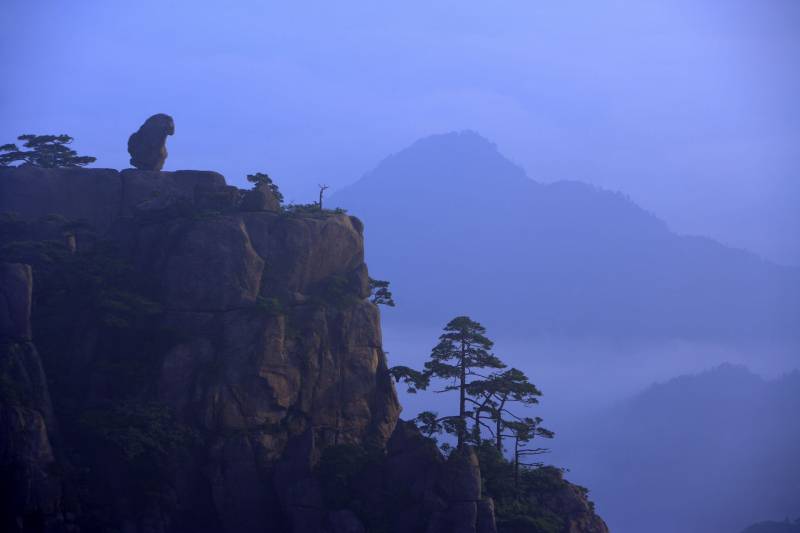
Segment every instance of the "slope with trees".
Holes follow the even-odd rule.
[[[432,411],[422,411],[414,420],[421,433],[435,442],[442,433],[455,438],[457,451],[471,445],[476,450],[480,459],[481,476],[487,493],[494,498],[499,531],[511,533],[527,531],[563,531],[563,515],[570,511],[554,512],[560,501],[586,502],[581,511],[590,523],[585,526],[597,531],[606,531],[604,523],[595,514],[586,497],[587,489],[564,482],[562,470],[534,460],[536,456],[549,452],[548,448],[539,445],[540,439],[553,439],[554,433],[542,426],[542,418],[527,416],[524,410],[536,404],[541,393],[523,372],[515,368],[506,369],[506,365],[492,351],[493,344],[482,325],[466,316],[458,316],[446,324],[422,371],[403,366],[395,366],[389,370],[397,382],[403,382],[411,393],[428,388],[433,380],[445,384],[436,393],[457,393],[455,413],[442,416]],[[447,453],[455,453],[447,440],[439,446]],[[511,441],[510,458],[504,456],[506,441]]]

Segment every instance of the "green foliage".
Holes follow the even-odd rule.
[[[389,372],[392,377],[398,383],[402,381],[407,387],[407,392],[413,394],[420,390],[425,390],[429,384],[430,376],[423,372],[418,371],[406,366],[399,365],[390,368]]]
[[[386,281],[369,278],[370,295],[371,302],[377,305],[385,305],[391,307],[395,307],[395,303],[393,299],[393,296],[389,288],[390,282]]]
[[[151,460],[161,460],[178,449],[191,445],[195,437],[189,429],[177,423],[166,405],[154,402],[142,403],[129,401],[108,406],[92,408],[84,412],[78,421],[88,434],[102,443],[114,447],[129,462],[144,458]]]
[[[280,316],[285,314],[285,310],[280,300],[274,297],[266,297],[258,296],[256,302],[258,309],[270,316]]]
[[[319,204],[315,202],[311,203],[305,204],[289,204],[283,207],[283,212],[288,215],[303,216],[310,216],[317,217],[342,214],[347,214],[347,210],[342,208],[328,209],[320,209]]]
[[[439,342],[432,350],[430,360],[425,363],[425,368],[431,376],[453,381],[444,390],[457,390],[462,387],[466,388],[468,383],[456,383],[463,376],[480,376],[478,370],[486,368],[501,368],[505,366],[499,359],[490,352],[494,343],[485,336],[485,327],[465,316],[459,316],[449,322],[444,328],[444,332],[439,338]]]
[[[143,289],[136,281],[136,276],[130,264],[120,257],[115,247],[110,243],[98,243],[91,249],[73,253],[60,241],[46,241],[13,241],[0,246],[0,254],[8,261],[27,263],[33,266],[36,282],[34,311],[50,306],[78,306],[90,312],[96,320],[106,326],[116,328],[132,328],[142,317],[153,316],[161,312],[160,305],[143,295]],[[7,234],[4,224],[0,223],[0,234]]]
[[[520,528],[534,532],[549,533],[561,533],[565,527],[564,517],[559,514],[565,510],[549,508],[543,501],[561,501],[547,496],[559,493],[567,488],[567,482],[563,479],[561,470],[553,467],[530,468],[522,466],[516,482],[514,464],[503,456],[490,441],[485,441],[475,448],[479,458],[483,488],[486,494],[494,499],[498,530]]]
[[[444,332],[439,338],[439,343],[433,348],[429,361],[425,363],[425,371],[428,375],[449,381],[441,392],[459,391],[459,409],[458,416],[461,420],[458,429],[458,445],[462,445],[466,439],[466,422],[469,414],[466,408],[466,398],[471,381],[484,378],[482,371],[487,368],[502,368],[506,365],[491,352],[493,343],[485,334],[485,327],[466,316],[459,316],[450,321],[444,328]]]
[[[444,433],[450,435],[458,435],[461,431],[465,430],[465,425],[464,420],[460,417],[455,415],[439,417],[438,413],[430,411],[422,411],[412,420],[417,427],[424,436],[438,443],[437,435]],[[449,444],[445,443],[440,446],[447,454],[449,451]]]
[[[435,436],[443,431],[443,426],[441,421],[438,416],[438,413],[430,411],[421,411],[413,420],[413,421],[422,434],[426,437],[431,439],[436,440]]]
[[[347,277],[340,275],[334,275],[316,284],[310,291],[310,296],[312,303],[324,307],[334,309],[345,309],[358,302],[358,297]]]
[[[517,496],[514,486],[514,478],[513,463],[507,460],[499,450],[489,441],[484,441],[475,447],[479,460],[483,486],[487,493],[496,498],[503,499],[513,499]]]
[[[17,137],[19,141],[24,141],[23,147],[29,150],[20,149],[16,144],[8,144],[0,146],[0,166],[8,166],[12,163],[19,162],[46,168],[65,168],[82,167],[95,161],[96,157],[86,156],[80,156],[67,146],[74,140],[69,135],[39,135],[28,134]]]
[[[538,389],[520,369],[512,368],[503,372],[490,375],[487,379],[477,380],[468,385],[468,392],[473,396],[481,397],[487,395],[504,404],[513,403],[518,403],[528,406],[538,404],[538,398],[542,393]]]
[[[541,393],[536,386],[532,384],[523,372],[515,368],[504,371],[493,373],[485,379],[475,380],[467,386],[467,401],[473,405],[473,416],[475,421],[473,440],[479,441],[481,426],[487,427],[481,422],[481,415],[487,412],[494,423],[494,427],[489,429],[493,432],[497,448],[502,451],[502,442],[506,428],[510,424],[516,424],[517,432],[521,436],[520,417],[510,411],[509,407],[514,405],[531,406],[537,404]],[[526,442],[531,439],[522,440]]]
[[[457,391],[459,395],[459,410],[457,415],[440,417],[435,413],[428,411],[421,413],[414,421],[423,433],[431,438],[443,432],[457,435],[459,447],[467,441],[477,446],[483,444],[483,433],[485,429],[494,437],[496,449],[502,454],[504,437],[514,438],[514,456],[516,465],[524,464],[521,458],[546,452],[545,448],[525,448],[534,437],[553,438],[553,433],[541,427],[541,418],[522,418],[508,408],[513,405],[530,406],[537,404],[541,393],[522,371],[515,368],[486,374],[485,369],[505,369],[505,364],[491,352],[494,343],[485,335],[485,327],[465,316],[460,316],[452,320],[446,325],[437,345],[433,349],[423,372],[404,366],[391,367],[390,373],[396,382],[402,382],[408,386],[407,392],[412,393],[426,389],[432,376],[448,382],[440,392]],[[468,420],[472,420],[472,429],[468,431]]]
[[[355,484],[359,475],[371,466],[379,464],[383,459],[383,451],[376,447],[366,447],[348,444],[330,446],[325,448],[317,468],[317,472],[322,486],[323,496],[328,507],[332,509],[340,509],[352,505],[356,488]]]
[[[331,446],[324,449],[315,472],[320,483],[326,508],[330,510],[348,509],[354,512],[370,533],[388,533],[396,531],[393,519],[413,505],[414,498],[409,487],[391,485],[374,482],[381,479],[381,472],[385,465],[386,455],[381,446],[347,444]],[[426,522],[426,516],[420,516],[420,523]]]
[[[252,183],[257,187],[262,184],[268,186],[270,190],[277,199],[279,203],[283,203],[284,197],[280,191],[278,185],[274,183],[270,176],[267,173],[258,173],[247,175],[247,180]]]
[[[499,531],[507,530],[518,531],[527,531],[531,533],[562,533],[565,529],[565,523],[563,519],[555,513],[544,511],[534,517],[526,513],[530,512],[529,507],[521,502],[511,502],[511,503],[496,507],[497,526]]]

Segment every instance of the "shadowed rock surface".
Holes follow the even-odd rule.
[[[31,329],[30,322],[32,279],[30,266],[21,264],[0,263],[0,530],[9,532],[34,531],[61,531],[65,524],[63,509],[61,480],[51,438],[56,427],[45,377],[37,351],[30,338]]]

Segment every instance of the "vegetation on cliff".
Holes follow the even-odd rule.
[[[76,151],[68,147],[74,138],[64,134],[58,135],[41,135],[26,134],[18,136],[18,140],[24,141],[23,147],[29,150],[20,149],[17,144],[11,143],[0,146],[0,166],[8,166],[12,163],[18,162],[46,168],[61,168],[82,167],[95,161],[96,157],[86,156],[79,156]]]
[[[404,383],[411,393],[428,388],[433,378],[445,383],[436,393],[456,392],[459,397],[455,414],[442,416],[432,411],[423,411],[414,420],[422,434],[435,443],[438,435],[444,433],[455,437],[457,449],[472,445],[477,450],[485,495],[493,498],[498,530],[507,532],[528,531],[553,533],[570,530],[572,520],[585,523],[585,527],[600,530],[605,527],[595,515],[593,505],[588,501],[586,489],[566,482],[560,469],[532,460],[534,456],[546,453],[549,449],[533,444],[554,437],[554,433],[543,427],[541,418],[525,416],[514,407],[525,408],[537,404],[541,393],[523,372],[515,368],[510,369],[492,352],[493,344],[482,325],[466,316],[458,316],[447,324],[422,372],[402,365],[389,369],[395,380]],[[582,502],[568,510],[558,506],[566,500]],[[447,440],[440,445],[444,453],[452,453],[451,444]],[[504,455],[506,440],[512,441],[510,459]]]

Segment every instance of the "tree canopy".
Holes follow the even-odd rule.
[[[430,437],[443,432],[456,435],[460,446],[467,442],[482,446],[489,442],[502,455],[504,438],[513,438],[515,470],[522,464],[520,458],[533,453],[544,453],[544,448],[528,449],[527,444],[535,438],[553,438],[553,433],[541,427],[541,419],[520,416],[513,407],[525,408],[537,404],[542,393],[519,368],[509,368],[492,352],[493,342],[487,337],[485,328],[479,323],[466,316],[459,316],[447,323],[422,372],[406,366],[393,366],[389,371],[394,380],[405,385],[410,394],[427,388],[434,377],[447,383],[438,393],[455,391],[459,393],[458,413],[439,417],[437,412],[423,411],[413,420],[423,433]],[[492,440],[483,439],[482,434],[491,434]]]
[[[449,382],[441,392],[459,391],[459,403],[457,436],[459,446],[463,445],[466,436],[467,412],[467,389],[473,378],[485,379],[487,375],[480,373],[484,368],[495,369],[506,367],[491,351],[494,343],[485,335],[486,331],[482,325],[466,316],[459,316],[450,321],[444,328],[444,332],[439,338],[439,343],[433,348],[429,361],[425,363],[426,374]]]
[[[388,281],[380,280],[369,278],[369,285],[371,294],[370,299],[375,305],[385,305],[391,307],[395,307],[395,304],[391,290],[389,288],[390,282]]]
[[[46,168],[68,168],[81,167],[96,161],[96,157],[86,156],[78,156],[77,152],[68,147],[74,138],[64,134],[58,135],[43,135],[25,134],[18,137],[18,141],[24,141],[22,150],[17,144],[8,144],[0,146],[0,166],[11,166],[12,163],[19,162]]]
[[[283,195],[280,191],[278,185],[274,183],[270,176],[265,173],[258,172],[258,173],[247,175],[247,180],[255,185],[254,187],[261,185],[267,186],[278,201],[279,203],[283,203],[284,199]]]
[[[475,431],[479,432],[481,428],[481,414],[485,412],[489,414],[494,423],[493,431],[497,449],[502,451],[503,432],[509,421],[518,422],[519,418],[509,409],[512,404],[518,404],[524,406],[530,406],[538,403],[538,397],[542,395],[538,389],[520,369],[512,368],[501,372],[490,375],[487,379],[474,381],[467,386],[468,401],[473,404],[475,415]]]

